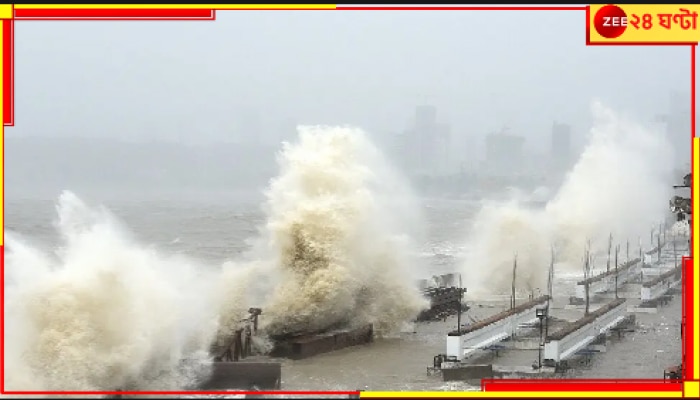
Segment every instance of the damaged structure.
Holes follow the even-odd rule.
[[[436,321],[469,310],[468,306],[462,303],[463,296],[466,292],[466,288],[462,288],[460,275],[452,272],[451,274],[437,275],[429,279],[419,280],[418,285],[419,289],[430,302],[430,307],[420,312],[416,319],[419,322]]]
[[[250,308],[248,317],[238,322],[240,327],[222,342],[216,343],[212,346],[213,361],[211,372],[207,379],[195,386],[199,390],[220,390],[239,389],[248,390],[269,389],[276,390],[281,388],[281,363],[273,358],[287,358],[296,360],[353,346],[369,343],[373,341],[374,331],[372,324],[366,324],[355,328],[282,335],[269,337],[273,343],[272,351],[265,354],[255,354],[253,339],[258,333],[259,318],[263,313],[260,308]]]
[[[251,359],[253,355],[252,342],[253,338],[258,332],[258,319],[262,312],[261,308],[249,308],[249,317],[239,321],[241,325],[225,343],[212,346],[212,352],[214,356],[211,372],[207,379],[197,385],[197,390],[258,389],[281,389],[281,363],[269,360]]]

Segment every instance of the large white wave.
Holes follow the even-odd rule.
[[[59,198],[57,228],[64,245],[53,254],[44,254],[8,232],[6,252],[6,389],[11,390],[115,390],[180,389],[196,382],[206,374],[211,350],[226,346],[235,330],[239,329],[249,307],[263,307],[262,325],[271,335],[351,327],[372,322],[377,333],[396,333],[404,322],[413,319],[426,303],[414,284],[420,275],[412,249],[423,225],[416,198],[360,129],[337,127],[300,127],[298,143],[286,144],[279,156],[280,175],[270,183],[265,206],[267,222],[256,239],[254,250],[243,259],[228,262],[220,269],[209,268],[182,257],[167,256],[136,242],[105,209],[89,207],[73,194],[65,191]],[[269,350],[268,341],[260,340],[253,345]]]
[[[267,262],[256,264],[274,278],[270,285],[271,293],[264,306],[266,328],[271,335],[351,326],[362,323],[374,323],[378,332],[396,330],[402,322],[412,319],[425,304],[416,289],[416,260],[410,256],[412,243],[407,234],[420,231],[421,221],[419,208],[407,185],[394,173],[380,153],[361,130],[347,127],[308,126],[299,128],[299,142],[286,145],[279,156],[280,174],[272,181],[267,194],[267,224],[263,229],[261,253]]]
[[[5,383],[6,390],[60,390],[177,389],[186,386],[206,371],[201,362],[207,359],[212,336],[216,331],[215,309],[207,295],[212,279],[202,276],[203,270],[188,260],[164,256],[133,241],[106,211],[91,209],[70,192],[64,192],[59,199],[57,227],[65,245],[54,254],[45,254],[24,244],[10,233],[6,235],[6,271],[8,278],[6,290]]]

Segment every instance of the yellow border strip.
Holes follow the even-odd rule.
[[[697,381],[688,381],[684,382],[684,397],[695,398],[696,398],[700,397],[700,383]]]
[[[12,4],[0,4],[0,20],[6,19],[10,19],[14,18],[13,8]]]

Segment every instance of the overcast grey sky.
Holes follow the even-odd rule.
[[[589,101],[596,96],[619,109],[648,118],[667,109],[670,90],[689,91],[690,51],[687,47],[585,47],[585,15],[583,11],[547,12],[401,11],[341,11],[251,12],[219,11],[216,21],[16,22],[16,127],[7,129],[8,136],[33,135],[110,136],[198,141],[237,140],[235,124],[242,112],[260,112],[267,141],[278,139],[281,130],[293,123],[355,124],[382,138],[408,126],[415,106],[426,101],[438,107],[438,119],[451,124],[455,139],[484,135],[508,124],[514,133],[523,133],[533,150],[544,149],[553,120],[570,123],[579,134],[589,122]]]

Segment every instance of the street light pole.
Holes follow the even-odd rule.
[[[459,275],[459,298],[457,308],[458,306],[457,313],[457,331],[461,342],[461,325],[462,303],[463,296],[462,285],[462,281],[461,272]]]
[[[548,309],[544,307],[537,307],[536,310],[536,316],[539,320],[540,339],[538,349],[538,371],[542,366],[542,348],[544,344],[543,335],[543,322],[547,317],[547,313]]]
[[[540,317],[540,344],[538,348],[538,369],[541,369],[542,363],[542,359],[541,361],[542,355],[542,337],[543,329],[542,320]]]

